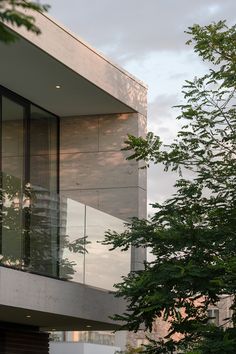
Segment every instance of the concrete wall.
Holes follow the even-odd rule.
[[[104,345],[85,343],[72,343],[62,342],[64,343],[56,342],[51,342],[50,345],[50,354],[102,354],[114,354],[116,350],[120,350],[120,348],[119,347],[115,347]]]
[[[112,293],[84,285],[72,282],[62,281],[11,269],[0,267],[0,322],[10,322],[40,327],[45,330],[87,330],[88,325],[94,330],[113,330],[119,325],[109,318],[114,312],[123,313],[125,306],[124,302],[120,299],[115,298]]]
[[[61,193],[71,198],[100,210],[124,220],[128,220],[131,217],[146,217],[146,171],[138,169],[139,165],[136,161],[127,161],[126,159],[130,152],[121,151],[128,134],[138,135],[143,134],[146,124],[145,116],[135,113],[124,114],[72,117],[61,118],[60,171],[60,185]]]

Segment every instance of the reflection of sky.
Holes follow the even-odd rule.
[[[119,282],[121,275],[129,273],[130,267],[130,252],[121,252],[120,250],[110,251],[108,247],[100,244],[96,241],[103,241],[105,232],[109,229],[121,232],[124,230],[124,221],[113,216],[68,198],[64,203],[64,211],[66,207],[66,221],[66,233],[71,241],[81,237],[88,236],[87,240],[91,243],[86,246],[88,252],[85,257],[85,271],[83,268],[83,255],[79,254],[75,254],[68,251],[64,251],[64,257],[67,257],[71,261],[76,261],[77,265],[75,268],[78,272],[74,276],[73,280],[81,282],[82,280],[82,273],[85,272],[85,281],[87,284],[106,289],[112,289],[113,284]]]

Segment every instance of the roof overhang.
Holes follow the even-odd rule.
[[[117,298],[110,292],[82,284],[54,279],[43,276],[28,273],[16,270],[0,267],[0,286],[1,290],[0,297],[0,322],[8,322],[39,327],[44,330],[89,330],[113,330],[119,328],[119,323],[113,321],[110,317],[116,313],[123,313],[125,310],[125,304],[123,300]]]
[[[99,114],[107,114],[129,112],[135,112],[146,113],[146,87],[127,73],[106,59],[89,46],[44,15],[39,13],[35,14],[37,25],[42,29],[42,34],[37,36],[21,28],[13,28],[19,36],[19,40],[12,44],[7,44],[0,43],[0,84],[29,100],[60,116],[69,116]],[[56,88],[59,84],[60,88]]]

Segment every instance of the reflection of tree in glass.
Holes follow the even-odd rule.
[[[0,189],[1,203],[1,211],[0,215],[1,229],[1,255],[0,264],[45,275],[58,277],[60,268],[60,273],[63,279],[71,279],[75,271],[76,262],[71,261],[67,258],[60,257],[65,251],[84,255],[87,251],[85,247],[88,243],[85,237],[80,237],[70,242],[69,236],[62,232],[59,238],[59,198],[48,191],[39,187],[31,186],[28,182],[24,187],[24,192],[20,180],[13,176],[2,173],[2,188]]]
[[[84,255],[88,252],[86,248],[87,245],[91,243],[91,242],[87,240],[87,236],[78,238],[71,242],[69,241],[70,237],[71,236],[65,235],[61,235],[60,240],[61,250],[68,250],[69,252]],[[75,268],[78,264],[74,261],[70,261],[66,256],[60,258],[59,264],[60,270],[60,278],[65,279],[72,279],[76,271]]]
[[[13,176],[5,174],[2,174],[1,183],[2,188],[0,189],[1,203],[1,211],[0,215],[1,225],[1,263],[5,265],[12,266],[19,268],[23,267],[22,251],[23,241],[22,213],[22,200],[19,199],[22,198],[21,187],[21,181],[17,178]]]

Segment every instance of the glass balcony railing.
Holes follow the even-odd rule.
[[[69,279],[77,282],[84,283],[89,285],[106,289],[112,289],[114,283],[121,281],[121,276],[128,273],[130,269],[130,252],[109,251],[108,247],[101,244],[101,242],[104,238],[105,231],[109,229],[121,232],[124,230],[124,221],[101,211],[66,197],[61,197],[60,240],[60,277]]]
[[[58,196],[42,188],[28,184],[24,188],[20,187],[19,182],[11,176],[5,176],[7,188],[1,190],[1,205],[0,265],[6,266],[47,276],[54,277],[86,284],[104,289],[113,290],[113,284],[119,282],[122,274],[127,274],[130,269],[130,252],[109,251],[108,247],[101,244],[106,230],[110,229],[119,232],[124,231],[124,221],[106,213],[81,203],[65,196]]]

